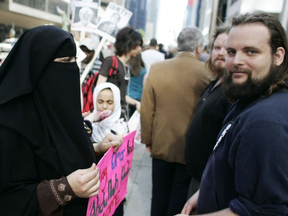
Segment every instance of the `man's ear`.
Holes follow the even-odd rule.
[[[195,54],[197,57],[199,59],[201,55],[202,51],[202,45],[200,44],[198,44],[195,50]]]
[[[278,47],[276,53],[274,55],[274,64],[275,66],[279,66],[283,63],[285,54],[285,49],[282,47]]]

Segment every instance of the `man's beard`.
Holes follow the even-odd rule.
[[[223,60],[225,63],[225,58],[219,57],[215,59],[213,63],[213,71],[215,75],[217,75],[218,78],[222,77],[225,69],[225,64],[218,64],[217,65],[216,60]]]
[[[224,67],[217,65],[218,66],[214,65],[213,67],[213,71],[215,75],[217,75],[218,78],[222,77],[224,73],[225,69]]]
[[[236,67],[232,68],[231,72],[225,71],[224,74],[224,78],[222,86],[222,89],[224,94],[230,102],[234,102],[239,99],[247,99],[261,96],[261,95],[266,93],[270,86],[272,84],[277,82],[277,76],[276,78],[277,71],[275,66],[271,65],[268,74],[263,78],[259,80],[257,79],[252,79],[252,73],[250,70],[240,69]],[[232,78],[233,72],[241,72],[249,74],[247,79],[244,83],[238,84],[239,83],[234,83]]]

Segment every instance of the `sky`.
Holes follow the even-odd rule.
[[[177,45],[175,40],[180,32],[184,26],[183,25],[185,13],[186,12],[187,0],[160,0],[158,15],[158,19],[157,32],[156,36],[158,43],[162,43],[164,44],[166,49],[169,44]]]

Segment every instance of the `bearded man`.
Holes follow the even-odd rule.
[[[211,46],[210,55],[207,59],[206,64],[212,72],[213,74],[212,80],[203,92],[201,97],[198,103],[196,111],[186,135],[185,158],[187,166],[187,171],[191,179],[188,195],[188,199],[199,189],[201,177],[209,157],[216,142],[218,134],[222,128],[222,124],[231,106],[227,99],[222,92],[222,84],[225,67],[225,59],[227,54],[226,49],[226,44],[230,28],[226,26],[221,26],[216,28]]]
[[[243,215],[256,216],[260,215],[265,216],[288,215],[288,131],[288,89],[287,79],[288,69],[288,49],[286,33],[277,18],[264,12],[255,12],[232,19],[232,28],[228,36],[227,45],[226,70],[223,84],[223,90],[228,99],[236,102],[227,116],[202,176],[200,190],[191,197],[182,213],[189,214],[197,208],[197,214],[213,216],[228,216]]]

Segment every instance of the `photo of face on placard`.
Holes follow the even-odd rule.
[[[124,28],[128,23],[132,15],[132,12],[123,7],[120,6],[114,3],[110,2],[106,9],[104,14],[103,16],[97,25],[97,28],[96,33],[103,37],[105,37],[109,40],[114,43],[116,35],[119,30],[120,29]]]
[[[113,37],[115,37],[117,32],[118,32],[118,26],[117,26],[120,20],[121,20],[121,16],[117,13],[113,13],[110,18],[109,20],[103,22],[99,25],[98,29],[104,32],[105,32]]]
[[[98,7],[98,3],[94,2],[88,3],[86,2],[76,1],[75,6],[75,8],[73,16],[73,22],[71,26],[71,30],[76,31],[83,31],[94,32],[96,29],[96,25],[95,21],[97,20]]]
[[[92,22],[92,20],[95,14],[93,10],[90,8],[86,7],[82,7],[81,9],[80,7],[78,14],[79,22],[74,23],[75,25],[79,25],[84,26],[95,25]]]

